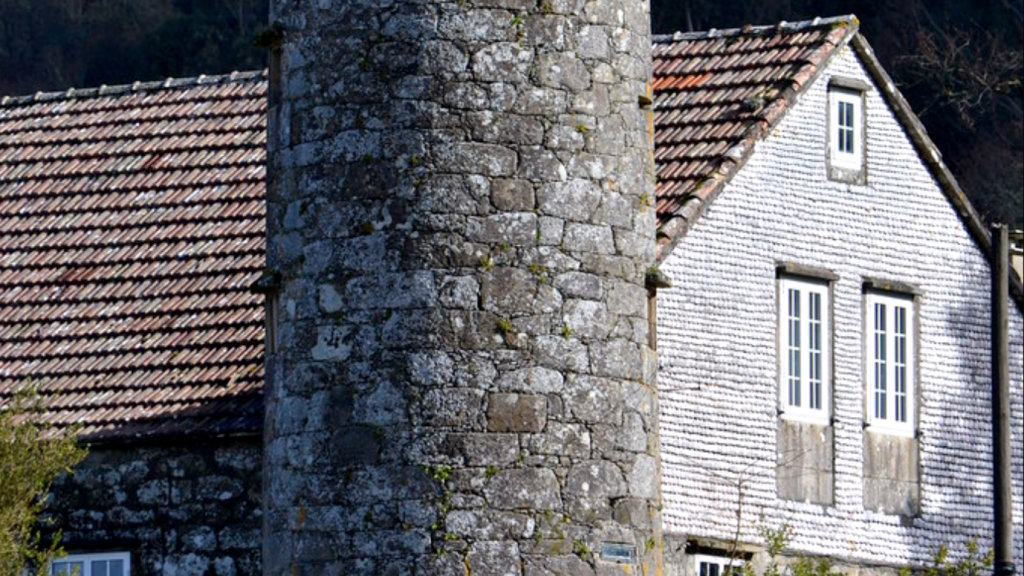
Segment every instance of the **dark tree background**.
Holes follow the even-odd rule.
[[[1024,0],[651,0],[656,33],[764,24],[854,13],[861,19],[861,29],[918,114],[977,209],[987,218],[1024,226],[1024,94],[1022,56]],[[220,73],[265,67],[265,51],[253,46],[252,39],[266,23],[268,0],[0,0],[0,94],[23,94],[38,91]]]

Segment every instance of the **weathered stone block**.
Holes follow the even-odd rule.
[[[488,397],[487,420],[489,430],[496,432],[538,432],[544,429],[547,419],[547,400],[545,396],[510,393],[491,393]]]
[[[504,510],[526,509],[539,510],[556,510],[561,504],[559,481],[552,470],[541,468],[524,468],[500,471],[489,480],[484,490],[485,497],[489,506]]]

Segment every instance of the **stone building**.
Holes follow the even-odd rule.
[[[12,390],[34,384],[48,404],[47,422],[59,426],[75,425],[91,452],[75,473],[55,483],[50,512],[63,532],[65,548],[88,576],[129,569],[131,574],[258,574],[260,570],[263,350],[263,299],[246,289],[264,269],[265,75],[256,73],[77,91],[3,100],[0,106],[0,404]]]
[[[52,510],[74,560],[100,573],[188,575],[377,574],[571,575],[641,573],[712,575],[735,538],[748,556],[761,545],[758,527],[793,526],[793,550],[871,569],[921,563],[938,544],[990,539],[988,235],[850,18],[651,38],[644,3],[610,1],[298,2],[275,1],[270,75],[249,73],[3,99],[0,110],[0,398],[30,381],[39,387],[58,426],[77,424],[93,451],[76,472],[55,485]],[[1011,325],[1014,455],[1021,447],[1021,286],[1012,283]],[[1016,540],[1020,542],[1023,470],[1013,462]],[[894,356],[867,354],[866,332]]]

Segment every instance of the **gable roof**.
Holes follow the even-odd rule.
[[[47,406],[45,420],[58,425],[79,425],[85,439],[258,431],[262,422],[263,345],[263,299],[245,290],[264,267],[265,77],[261,72],[33,96],[0,100],[0,403],[30,382],[38,387]]]
[[[0,403],[30,382],[38,386],[49,408],[44,418],[57,425],[80,424],[82,436],[91,440],[253,432],[262,429],[263,299],[247,290],[264,268],[264,213],[266,74],[247,73],[0,99]],[[665,258],[764,137],[828,63],[838,48],[849,43],[857,52],[930,170],[982,249],[989,252],[990,234],[966,199],[922,127],[857,30],[856,18],[843,17],[790,24],[654,37],[654,70],[659,260]],[[1024,309],[1020,280],[1011,275],[1011,293]]]
[[[658,240],[657,261],[663,261],[753,152],[756,143],[768,135],[843,46],[853,47],[878,89],[902,125],[911,142],[981,250],[991,259],[992,235],[966,197],[922,125],[879,62],[865,38],[859,34],[859,22],[853,15],[808,21],[719,31],[654,36],[655,144]],[[1010,273],[1010,292],[1020,310],[1024,311],[1024,288],[1019,277]]]

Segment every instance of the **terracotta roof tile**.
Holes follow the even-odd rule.
[[[246,291],[264,267],[265,77],[261,72],[4,100],[0,106],[0,403],[29,381],[38,387],[49,407],[44,419],[59,426],[80,425],[83,437],[95,439],[256,431],[262,423],[263,317],[261,298]]]
[[[659,239],[659,256],[666,254],[675,239],[683,234],[691,218],[697,211],[685,207],[693,201],[709,197],[727,179],[737,160],[752,149],[753,142],[766,132],[767,127],[777,122],[795,94],[805,87],[838,46],[846,42],[856,31],[856,21],[852,16],[790,24],[655,37],[654,49],[655,133]]]

